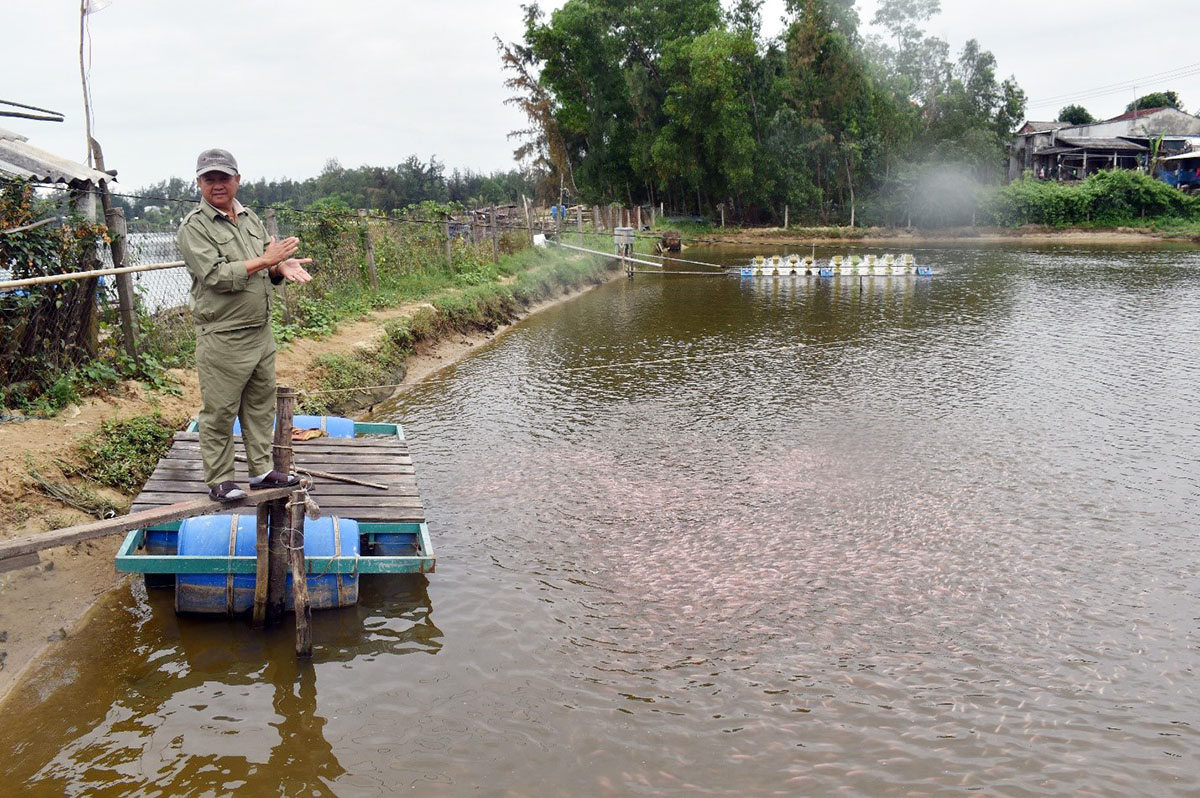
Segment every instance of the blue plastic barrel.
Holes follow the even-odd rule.
[[[255,556],[256,540],[256,516],[235,514],[207,516],[183,520],[178,533],[178,555],[183,556]],[[256,577],[255,573],[235,574],[179,574],[176,580],[176,612],[233,614],[252,610]],[[360,555],[359,522],[334,516],[305,522],[305,555],[311,558]],[[358,597],[358,574],[309,574],[307,581],[311,609],[322,609],[355,605]],[[289,608],[293,605],[290,573],[286,585],[286,603]]]
[[[355,438],[354,421],[348,418],[332,416],[295,415],[293,419],[293,429],[322,429],[329,437],[340,438]],[[240,419],[235,419],[233,430],[233,434],[241,435]]]

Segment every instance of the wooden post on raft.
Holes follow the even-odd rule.
[[[265,625],[269,578],[269,532],[270,504],[264,503],[257,506],[256,527],[256,575],[252,621],[252,629],[262,629]]]
[[[296,622],[296,655],[302,657],[312,657],[311,610],[307,582],[307,570],[304,547],[304,525],[307,490],[301,489],[293,493],[288,502],[289,514],[287,547],[291,566],[294,611]]]
[[[272,501],[270,511],[268,559],[268,578],[266,618],[267,625],[276,625],[282,620],[286,598],[286,583],[287,555],[284,536],[288,523],[288,498]],[[273,443],[273,468],[284,474],[291,473],[293,460],[292,455],[292,433],[295,393],[291,387],[278,385],[276,419]]]

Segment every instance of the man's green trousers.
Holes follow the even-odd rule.
[[[260,476],[272,470],[272,436],[276,401],[275,344],[270,324],[221,332],[208,332],[197,336],[196,359],[203,405],[198,418],[199,436],[205,481],[210,487],[234,479],[235,452],[232,438],[234,419],[239,417],[250,476]]]

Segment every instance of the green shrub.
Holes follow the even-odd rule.
[[[1161,217],[1185,219],[1196,218],[1198,209],[1197,200],[1148,175],[1130,170],[1105,170],[1095,173],[1082,183],[1062,183],[1024,178],[990,190],[984,202],[985,213],[997,224],[1008,226],[1035,224],[1058,227],[1081,225],[1118,226],[1143,224],[1147,220]]]
[[[99,431],[79,444],[85,463],[83,472],[95,481],[126,493],[133,493],[146,481],[160,459],[169,449],[176,424],[155,413],[150,415],[141,415],[122,420],[111,420],[103,422]]]

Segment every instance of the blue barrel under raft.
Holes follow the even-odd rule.
[[[293,419],[293,429],[321,429],[328,437],[339,438],[355,438],[354,421],[350,418],[331,416],[295,415]],[[233,430],[233,434],[237,435],[241,434],[240,420],[235,419]]]
[[[180,525],[178,536],[178,554],[182,556],[239,556],[254,557],[256,553],[256,515],[215,515],[186,519]],[[254,573],[238,574],[178,574],[176,581],[176,611],[183,613],[222,613],[233,614],[250,611],[253,607],[256,577]],[[331,516],[305,522],[305,557],[357,556],[361,553],[358,521]],[[307,581],[311,609],[325,609],[355,605],[358,599],[358,574],[309,574]],[[292,578],[289,572],[286,582],[286,607],[293,608]]]

